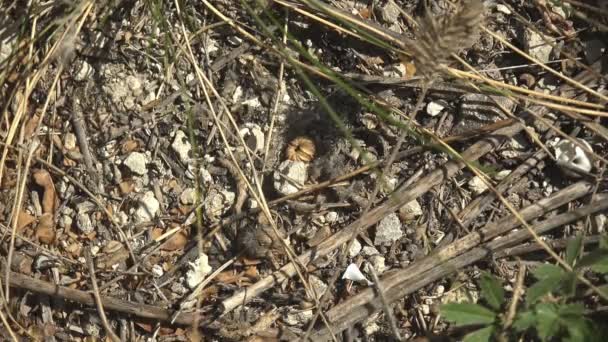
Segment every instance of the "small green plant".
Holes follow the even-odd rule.
[[[566,250],[565,260],[573,271],[568,271],[558,266],[547,264],[536,267],[531,273],[537,281],[527,289],[524,305],[519,309],[511,326],[505,330],[506,297],[501,282],[489,273],[482,273],[478,283],[484,303],[449,303],[442,306],[441,311],[445,319],[459,326],[479,326],[480,328],[466,335],[463,341],[488,341],[506,337],[510,340],[524,335],[525,339],[537,338],[543,341],[556,339],[570,341],[600,341],[608,332],[602,324],[589,318],[582,300],[581,289],[578,285],[577,275],[586,271],[597,272],[604,280],[608,272],[608,236],[602,239],[598,248],[582,257],[582,237],[578,236],[570,241]],[[606,285],[599,287],[599,291],[608,291]]]

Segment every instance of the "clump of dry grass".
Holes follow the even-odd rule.
[[[478,0],[469,0],[459,4],[452,16],[435,17],[427,10],[420,20],[419,24],[416,31],[416,40],[411,42],[410,46],[417,68],[427,77],[434,77],[442,68],[447,62],[452,54],[456,53],[470,46],[478,35],[478,28],[483,19],[484,5]]]

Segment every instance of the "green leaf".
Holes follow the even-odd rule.
[[[604,249],[598,248],[596,248],[596,249],[587,254],[582,257],[577,266],[578,268],[587,267],[588,267],[603,260],[608,257],[608,251]]]
[[[571,297],[575,295],[576,289],[578,282],[577,274],[574,272],[567,272],[562,279],[562,285],[561,287],[562,291],[566,297]]]
[[[608,250],[608,235],[602,235],[599,242],[599,248],[604,250]]]
[[[542,303],[536,306],[537,323],[536,328],[539,336],[542,340],[546,340],[551,337],[555,335],[559,332],[559,317],[554,304],[548,303]]]
[[[447,320],[453,322],[458,326],[476,324],[488,324],[494,322],[496,318],[495,313],[488,309],[480,305],[472,303],[449,303],[441,306],[441,312]]]
[[[523,332],[536,325],[537,324],[537,320],[535,312],[531,311],[525,311],[518,313],[513,324],[513,326],[517,331],[522,332]]]
[[[527,292],[527,302],[528,306],[534,303],[539,299],[546,294],[558,289],[561,285],[562,276],[561,275],[557,277],[545,278],[542,280],[540,280],[530,287]]]
[[[535,268],[532,272],[535,277],[540,280],[550,278],[555,278],[560,277],[562,276],[564,272],[561,267],[555,265],[549,264],[544,264]]]
[[[481,293],[491,307],[498,311],[504,302],[504,290],[501,285],[500,281],[489,273],[483,272],[479,280],[479,284],[481,288]]]
[[[582,249],[582,235],[578,234],[574,239],[571,239],[568,243],[566,251],[566,261],[570,266],[574,266],[574,262],[579,255]]]
[[[495,326],[491,325],[484,328],[480,329],[468,334],[463,338],[463,342],[485,342],[490,341],[491,338],[495,331]]]

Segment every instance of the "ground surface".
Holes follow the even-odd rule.
[[[599,201],[606,188],[603,173],[607,153],[605,123],[600,114],[583,116],[585,110],[603,113],[605,97],[580,90],[516,53],[506,41],[568,77],[589,73],[584,83],[602,94],[606,16],[573,5],[588,16],[585,20],[560,3],[509,1],[505,4],[485,3],[483,26],[493,34],[476,28],[454,52],[487,79],[579,102],[543,101],[570,106],[564,112],[520,91],[476,89],[462,77],[446,75],[433,65],[469,71],[453,58],[430,60],[395,53],[395,37],[424,53],[421,33],[408,18],[423,18],[426,10],[435,18],[453,18],[455,11],[448,1],[405,1],[373,3],[337,1],[327,4],[374,26],[391,51],[349,34],[361,32],[306,3],[284,2],[256,5],[251,13],[241,2],[218,1],[211,5],[243,31],[238,31],[208,6],[141,1],[107,5],[91,4],[52,6],[19,22],[22,12],[5,4],[7,29],[0,32],[3,100],[0,217],[4,234],[2,253],[14,273],[3,272],[3,292],[7,281],[12,284],[4,310],[16,335],[53,340],[91,340],[107,338],[110,329],[123,340],[179,341],[200,338],[217,341],[299,339],[310,329],[315,340],[331,338],[330,330],[347,340],[381,341],[394,338],[395,328],[403,339],[432,335],[455,340],[471,330],[452,328],[439,312],[441,303],[480,298],[477,280],[483,270],[498,277],[511,297],[523,267],[556,262],[531,238],[492,240],[524,226],[509,221],[510,207],[520,209],[542,203],[523,217],[531,225]],[[582,233],[585,242],[595,246],[605,230],[606,208],[594,208],[591,212],[559,223],[542,238],[559,254],[571,236]],[[308,70],[312,88],[300,77],[298,67],[277,56],[278,50],[318,71],[322,65],[342,76],[350,89]],[[585,140],[563,148],[578,154],[574,166],[556,156],[560,132]],[[348,264],[355,264],[371,282],[341,279]],[[276,41],[270,40],[255,16],[270,12],[276,23],[262,15]],[[290,49],[282,50],[280,28],[287,21]],[[386,305],[375,295],[375,273],[382,281]],[[34,27],[40,40],[32,42],[17,33]],[[346,29],[336,29],[305,14],[315,13]],[[592,312],[599,305],[597,296],[587,295],[585,304]],[[369,108],[352,96],[351,90],[377,105]],[[478,242],[461,240],[483,230]],[[488,183],[505,197],[498,201]],[[603,278],[590,276],[591,282],[601,286]],[[52,284],[79,291],[56,291]],[[99,303],[92,302],[92,292],[102,295]],[[463,168],[458,152],[472,166]],[[387,311],[391,311],[396,327],[392,329]],[[591,168],[578,167],[587,157]],[[192,328],[193,322],[200,324],[199,335]],[[582,150],[591,146],[595,157]]]

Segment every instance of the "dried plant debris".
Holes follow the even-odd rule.
[[[10,262],[0,277],[7,295],[0,340],[95,341],[99,340],[236,341],[333,340],[376,341],[429,338],[507,340],[514,335],[525,341],[563,337],[588,341],[606,302],[604,288],[608,199],[605,175],[607,152],[605,75],[607,8],[601,1],[384,0],[369,2],[339,0],[328,2],[273,2],[271,6],[256,2],[130,2],[126,7],[113,2],[68,4],[48,1],[42,9],[29,2],[0,9],[0,79],[0,150],[0,254]],[[510,210],[514,209],[541,238],[532,238]]]

